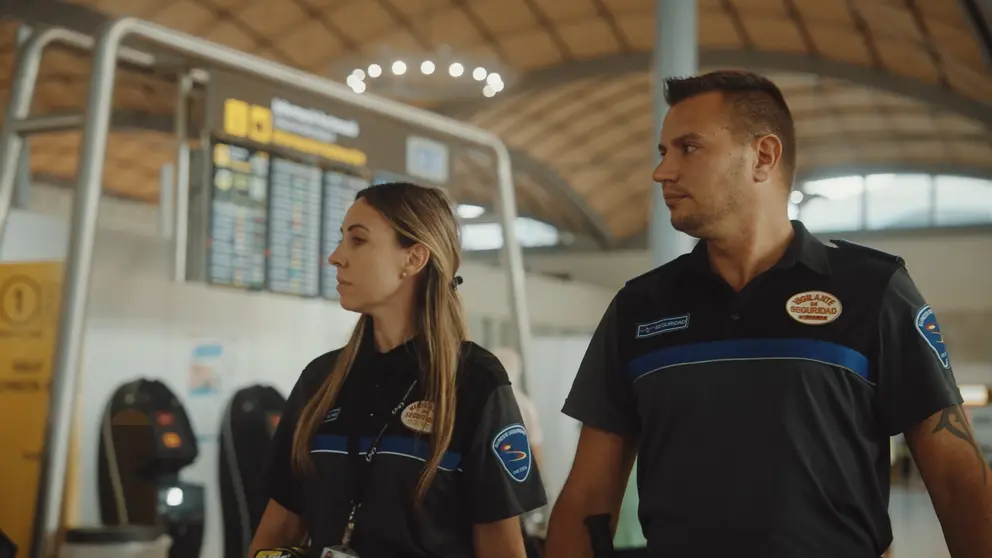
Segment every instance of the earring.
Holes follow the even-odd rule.
[[[402,272],[400,276],[402,278],[406,278],[407,276],[407,272]]]

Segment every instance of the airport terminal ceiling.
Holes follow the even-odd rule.
[[[498,133],[513,151],[520,213],[591,238],[603,246],[627,244],[644,235],[647,224],[654,150],[650,65],[655,19],[655,0],[34,0],[12,4],[0,29],[0,88],[6,101],[18,19],[38,25],[59,25],[90,33],[107,17],[135,16],[343,82],[349,65],[363,69],[373,62],[390,63],[383,53],[405,53],[413,75],[419,61],[445,47],[469,60],[488,60],[505,75],[499,93],[463,98],[421,96],[412,102]],[[992,176],[992,26],[984,0],[698,0],[701,69],[737,67],[764,72],[781,86],[797,119],[801,178],[884,171]],[[117,82],[115,126],[109,144],[106,186],[113,193],[154,203],[158,200],[159,168],[173,157],[171,113],[175,104],[175,85],[147,73],[125,72]],[[55,51],[45,57],[34,113],[80,111],[86,94],[88,63],[85,57]],[[75,169],[78,132],[32,138],[30,164],[35,175],[50,182],[70,182]],[[474,178],[473,168],[453,169],[460,185],[458,202],[490,205],[492,184]],[[361,87],[377,92],[373,77],[367,76]]]

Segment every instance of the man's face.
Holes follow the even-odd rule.
[[[698,238],[705,238],[719,228],[726,218],[740,211],[746,192],[746,179],[753,164],[753,150],[735,138],[732,130],[727,108],[720,93],[706,93],[685,100],[670,109],[664,119],[659,146],[662,159],[653,174],[653,179],[662,185],[665,202],[671,213],[671,222],[675,229]]]

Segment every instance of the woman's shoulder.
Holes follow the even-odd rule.
[[[328,365],[333,365],[343,350],[343,348],[339,348],[325,353],[311,360],[304,370],[310,370],[322,368]]]
[[[510,385],[510,380],[503,366],[495,355],[483,347],[471,341],[466,341],[462,343],[458,376],[462,388],[484,397],[501,386]]]
[[[314,388],[323,382],[325,378],[329,375],[342,349],[337,349],[332,351],[325,353],[311,360],[304,368],[301,373],[298,383],[306,386],[310,388]]]

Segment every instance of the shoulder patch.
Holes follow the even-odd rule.
[[[859,244],[840,239],[831,239],[830,242],[840,249],[859,253],[863,255],[891,262],[896,264],[905,270],[905,260],[900,256]]]
[[[520,424],[513,424],[500,431],[493,439],[491,447],[507,474],[516,482],[524,482],[529,476],[532,464],[531,450],[528,435],[524,426]]]
[[[917,312],[915,320],[915,325],[917,330],[929,346],[934,352],[944,369],[950,369],[949,356],[942,335],[933,310],[929,305],[925,305]]]

